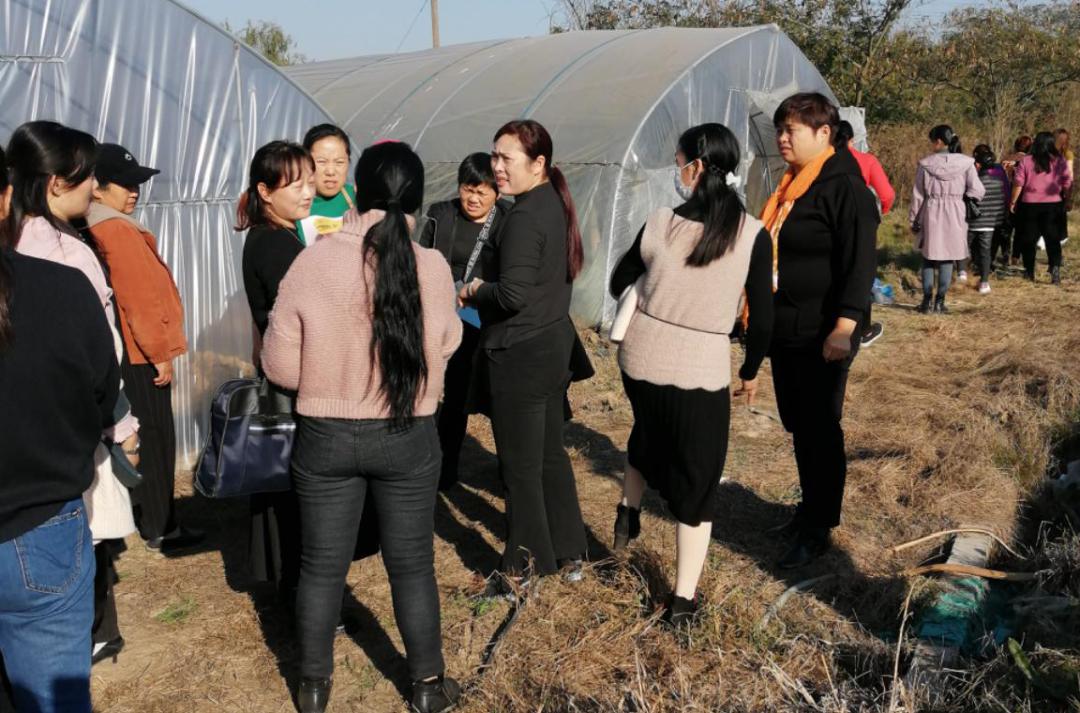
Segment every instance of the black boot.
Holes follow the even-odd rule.
[[[664,621],[673,628],[678,629],[686,628],[690,626],[696,616],[698,608],[696,597],[692,599],[687,599],[673,594],[671,601],[664,614]]]
[[[792,547],[778,560],[778,566],[782,569],[796,569],[807,565],[819,558],[830,548],[830,530],[826,528],[808,528],[801,529]]]
[[[945,304],[945,297],[939,295],[934,302],[933,311],[937,313],[943,314],[947,314],[949,311]]]
[[[617,552],[626,548],[630,541],[638,537],[640,533],[640,509],[619,504],[617,508],[617,516],[614,527],[614,545],[613,549]]]
[[[920,304],[916,309],[917,312],[921,314],[928,314],[931,310],[932,297],[928,294],[924,294],[923,300]]]
[[[298,710],[302,713],[322,713],[327,709],[332,683],[331,678],[321,679],[315,679],[303,678],[300,683],[297,696]]]
[[[1060,286],[1061,284],[1060,266],[1056,266],[1051,268],[1050,272],[1052,284]]]
[[[454,679],[443,676],[430,681],[418,681],[413,683],[413,691],[411,708],[414,713],[442,713],[455,707],[461,696],[461,687]]]

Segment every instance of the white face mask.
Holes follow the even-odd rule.
[[[694,191],[694,187],[685,185],[682,181],[682,176],[685,166],[681,167],[676,165],[673,172],[673,178],[674,188],[678,196],[684,201],[689,201],[693,195]]]

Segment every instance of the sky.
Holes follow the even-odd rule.
[[[219,23],[227,20],[233,27],[242,27],[248,19],[276,21],[297,41],[297,50],[311,60],[323,60],[400,51],[424,50],[431,46],[431,22],[426,0],[230,0],[179,0],[209,20]],[[547,34],[553,12],[557,18],[558,0],[438,0],[441,44],[448,45],[475,41]],[[986,0],[917,0],[909,13],[913,19],[935,20],[956,7],[982,3]]]

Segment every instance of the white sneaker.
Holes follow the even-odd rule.
[[[966,282],[968,278],[968,273],[965,271],[960,271],[959,274],[959,281],[964,282]]]
[[[987,282],[981,282],[978,289],[979,294],[985,295],[991,293],[991,285]]]

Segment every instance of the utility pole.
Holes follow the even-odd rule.
[[[430,0],[431,21],[432,29],[432,47],[436,48],[440,47],[439,25],[438,6],[438,0]]]

